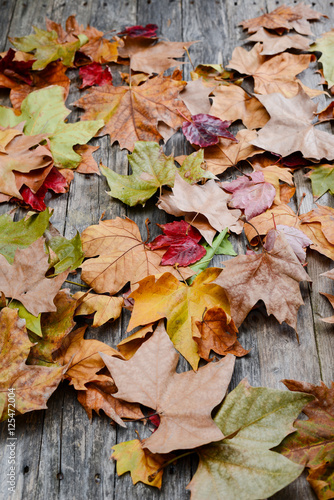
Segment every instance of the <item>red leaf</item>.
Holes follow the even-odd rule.
[[[82,84],[80,88],[90,87],[94,85],[100,86],[103,85],[108,84],[112,85],[112,76],[109,67],[103,68],[101,64],[95,62],[88,65],[81,67],[79,71],[79,75],[82,79]]]
[[[59,172],[57,168],[53,167],[48,175],[45,180],[43,184],[35,194],[28,186],[24,186],[20,189],[20,193],[25,203],[31,206],[34,210],[41,211],[45,210],[46,208],[44,201],[45,196],[49,188],[56,193],[63,193],[67,192],[68,188],[68,182],[64,176]]]
[[[183,133],[187,139],[191,144],[195,144],[204,147],[210,146],[218,143],[220,136],[233,141],[238,142],[236,138],[227,130],[231,123],[230,121],[223,121],[216,117],[206,114],[200,113],[192,116],[190,120],[185,121],[182,126]]]
[[[148,419],[155,427],[154,432],[156,431],[160,424],[160,416],[154,413],[156,412],[152,410],[149,410],[149,415]]]
[[[14,61],[15,54],[14,50],[10,48],[7,53],[4,57],[0,59],[0,73],[5,75],[6,77],[13,78],[17,80],[22,81],[31,86],[33,82],[30,72],[32,66],[35,60],[25,61]]]
[[[118,33],[118,35],[126,35],[131,38],[135,38],[139,37],[146,38],[156,38],[157,36],[156,32],[158,28],[159,27],[155,24],[147,24],[145,27],[140,25],[133,26],[125,28],[123,31]]]
[[[244,209],[246,218],[248,220],[264,212],[266,209],[271,207],[275,197],[276,193],[274,186],[264,180],[264,174],[261,172],[254,172],[248,176],[243,176],[234,181],[221,183],[221,187],[227,191],[233,193],[232,199],[229,205],[233,208],[237,208]]]
[[[201,259],[206,254],[206,250],[202,246],[198,244],[202,237],[198,230],[184,221],[174,221],[174,222],[162,225],[157,224],[163,231],[165,235],[160,235],[152,242],[147,245],[153,250],[161,248],[169,247],[167,251],[162,258],[161,265],[172,265],[177,264],[184,267],[194,263]]]

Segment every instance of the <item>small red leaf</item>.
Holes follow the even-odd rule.
[[[210,146],[218,143],[220,137],[226,138],[236,142],[238,142],[236,138],[227,130],[231,123],[230,121],[223,121],[216,117],[206,114],[201,113],[193,116],[192,115],[191,120],[183,122],[182,128],[184,135],[191,144],[195,144],[204,147]]]
[[[42,211],[46,209],[46,204],[45,206],[44,199],[46,194],[49,189],[57,193],[63,193],[67,192],[68,188],[68,182],[64,176],[59,172],[57,168],[53,167],[48,175],[45,180],[43,184],[35,194],[29,187],[24,185],[20,190],[20,193],[25,203],[31,206],[34,210],[38,211]]]
[[[103,85],[108,84],[112,85],[112,76],[109,67],[103,68],[101,64],[93,62],[94,63],[81,67],[79,71],[79,75],[82,79],[82,84],[80,87],[80,89],[93,86],[94,85],[99,86]]]
[[[31,86],[33,82],[30,72],[32,66],[35,60],[25,61],[14,61],[15,54],[14,50],[10,48],[7,53],[4,57],[0,59],[0,73],[10,78],[13,78],[17,80],[22,81]]]
[[[163,230],[164,234],[156,237],[154,241],[148,244],[148,245],[152,250],[169,247],[167,251],[162,258],[161,265],[172,265],[177,264],[180,266],[187,266],[196,262],[202,258],[206,254],[206,250],[202,246],[198,244],[202,237],[198,230],[184,221],[174,221],[174,222],[158,226]]]
[[[118,35],[126,35],[131,38],[135,38],[139,37],[146,38],[155,38],[157,37],[157,33],[158,26],[155,24],[147,24],[145,27],[140,25],[133,26],[125,28],[123,31],[118,33]]]

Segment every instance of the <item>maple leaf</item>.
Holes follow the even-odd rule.
[[[142,447],[142,442],[137,439],[124,442],[117,444],[112,447],[113,452],[112,457],[116,462],[116,471],[119,476],[130,471],[133,484],[137,484],[139,481],[145,484],[159,488],[161,488],[163,472],[163,465],[172,458],[172,455],[153,454],[147,449]],[[151,482],[148,477],[154,474],[154,478]]]
[[[295,464],[278,453],[271,451],[273,447],[280,443],[284,437],[294,431],[293,422],[305,405],[310,401],[311,396],[301,393],[295,393],[262,387],[252,387],[244,379],[225,399],[214,419],[216,423],[226,437],[221,441],[201,448],[198,452],[200,460],[198,468],[187,488],[191,490],[191,500],[201,500],[208,497],[212,500],[219,500],[224,497],[233,500],[255,500],[271,496],[297,478],[303,470],[302,466]]]
[[[86,294],[85,292],[78,292],[72,296],[76,299],[84,298],[76,310],[75,315],[85,315],[94,314],[94,320],[92,326],[95,327],[99,327],[112,319],[113,320],[117,319],[121,314],[124,301],[122,297],[112,297],[104,295],[97,295],[90,293]]]
[[[79,89],[81,89],[95,85],[99,86],[108,84],[112,85],[112,76],[109,68],[107,67],[103,69],[102,65],[98,63],[91,63],[91,64],[84,66],[79,69],[79,75],[82,79],[82,84]]]
[[[186,221],[197,228],[205,239],[211,244],[216,231],[220,231],[226,227],[237,233],[241,233],[242,227],[238,220],[241,214],[240,210],[229,210],[226,203],[230,201],[231,196],[223,192],[215,182],[214,180],[210,180],[203,185],[190,185],[176,173],[172,194],[168,193],[164,194],[159,198],[158,207],[170,214],[177,216],[186,216]]]
[[[187,266],[201,259],[206,254],[206,250],[199,243],[202,237],[198,230],[197,230],[184,221],[175,221],[164,225],[157,224],[162,230],[164,234],[158,236],[150,243],[147,245],[153,250],[168,247],[168,250],[164,254],[161,261],[161,265],[172,265],[177,264],[180,266]]]
[[[65,95],[65,91],[61,86],[52,85],[52,86],[36,91],[28,95],[22,103],[21,110],[21,115],[17,116],[13,110],[6,110],[7,120],[14,122],[15,124],[25,121],[24,133],[29,136],[34,134],[43,133],[44,137],[48,137],[51,151],[55,166],[66,168],[75,168],[80,164],[81,158],[73,149],[73,145],[84,144],[90,140],[103,125],[103,120],[69,123],[63,122],[70,112],[64,104]],[[1,111],[5,111],[5,109],[0,107],[0,123],[2,123]]]
[[[300,218],[302,226],[303,228],[305,224],[320,223],[322,232],[327,240],[330,244],[334,245],[334,208],[317,204],[317,208],[305,214],[303,214]]]
[[[214,281],[226,291],[231,307],[231,315],[237,326],[241,325],[251,309],[261,299],[266,305],[268,315],[273,314],[280,323],[285,322],[296,330],[297,316],[298,309],[303,303],[299,288],[299,281],[312,281],[302,266],[282,233],[278,233],[273,249],[269,252],[265,250],[262,254],[246,255],[240,255],[224,263],[225,267],[221,275]]]
[[[111,144],[118,140],[120,147],[132,151],[136,141],[159,141],[162,137],[157,128],[158,122],[163,122],[175,130],[182,125],[183,120],[179,112],[189,115],[185,105],[178,98],[180,92],[185,86],[186,82],[173,80],[169,77],[159,76],[148,80],[141,85],[133,87],[121,86],[115,87],[108,85],[89,89],[87,94],[73,104],[86,110],[81,120],[102,119],[105,125],[98,135],[110,134]]]
[[[9,196],[13,196],[19,199],[23,199],[16,185],[14,170],[20,172],[28,172],[48,166],[52,163],[52,158],[49,149],[39,144],[46,138],[46,134],[33,135],[30,137],[25,136],[21,130],[22,127],[19,125],[15,128],[10,128],[4,129],[0,126],[0,191]]]
[[[201,147],[205,147],[214,145],[219,141],[219,137],[221,137],[237,142],[237,139],[226,129],[230,126],[231,122],[227,121],[223,121],[219,118],[207,114],[199,113],[201,114],[194,115],[182,124],[182,130],[186,138],[191,144],[195,144]]]
[[[302,34],[311,35],[310,27],[307,20],[317,20],[323,17],[327,17],[327,16],[310,8],[310,7],[302,3],[299,3],[293,7],[282,5],[278,7],[270,13],[267,13],[255,18],[240,23],[244,29],[248,29],[248,33],[253,33],[258,31],[262,27],[272,30],[276,30],[281,35],[285,30],[289,30],[293,29]]]
[[[103,359],[114,380],[118,390],[114,397],[131,402],[137,402],[155,410],[160,416],[160,424],[156,431],[148,438],[144,440],[143,447],[147,448],[153,453],[167,453],[176,449],[187,449],[197,447],[209,442],[221,439],[223,435],[211,418],[211,410],[223,399],[233,372],[235,357],[230,355],[216,363],[210,363],[196,372],[191,371],[180,373],[175,372],[179,357],[161,322],[151,338],[142,345],[130,360],[124,361],[102,354]],[[210,383],[210,391],[207,390]]]
[[[32,85],[32,80],[30,71],[34,60],[24,61],[17,61],[15,58],[15,51],[10,48],[4,56],[0,60],[0,74],[8,78],[17,80],[25,83],[28,85]]]
[[[292,380],[283,380],[283,382],[290,391],[301,391],[315,397],[305,407],[303,411],[309,418],[306,420],[297,420],[294,425],[297,431],[286,438],[276,450],[294,462],[306,466],[309,470],[310,474],[307,478],[320,500],[334,498],[333,467],[332,469],[333,457],[334,397],[334,382],[328,388],[322,381],[320,387],[309,383]]]
[[[150,337],[153,332],[154,325],[155,327],[157,322],[155,322],[144,326],[144,327],[139,328],[136,332],[122,340],[117,346],[118,349],[121,353],[125,359],[130,359],[142,344]]]
[[[15,222],[12,219],[9,214],[0,215],[0,254],[2,254],[11,265],[13,263],[16,250],[26,248],[43,235],[49,224],[49,220],[52,214],[51,209],[46,209],[45,211],[38,214],[31,214],[25,218]]]
[[[117,217],[116,219],[100,221],[98,225],[89,226],[81,235],[85,257],[96,257],[86,260],[82,265],[82,279],[93,288],[96,292],[101,293],[107,292],[113,294],[119,291],[129,281],[133,284],[150,275],[162,274],[167,271],[181,279],[180,274],[172,267],[167,268],[160,266],[162,251],[152,251],[142,242],[138,226],[129,219],[122,219]],[[183,277],[189,277],[192,273],[186,268],[182,270]]]
[[[313,244],[312,240],[305,235],[302,231],[294,227],[290,227],[285,225],[278,224],[275,229],[271,229],[267,234],[265,243],[265,247],[269,252],[273,247],[278,233],[282,232],[284,234],[285,238],[294,252],[300,262],[303,263],[305,262],[306,256],[305,248]]]
[[[254,129],[263,127],[269,121],[269,115],[264,107],[257,98],[246,93],[240,86],[231,84],[229,85],[222,85],[214,90],[213,103],[209,113],[222,119],[222,118],[233,121],[239,120],[239,118],[248,129]]]
[[[249,351],[243,349],[238,340],[236,335],[238,331],[233,321],[228,322],[228,318],[224,310],[220,307],[216,306],[206,311],[202,321],[196,321],[196,325],[199,331],[200,336],[194,335],[193,337],[198,346],[199,356],[207,361],[210,361],[210,351],[212,350],[217,353],[224,356],[229,353],[238,357],[246,355]]]
[[[227,65],[240,73],[252,76],[254,80],[254,91],[259,94],[269,94],[278,92],[282,94],[287,98],[294,97],[298,93],[301,83],[296,79],[296,75],[305,70],[314,59],[314,55],[306,54],[297,55],[286,52],[269,58],[265,56],[261,55],[262,45],[258,43],[249,51],[241,47],[234,48],[232,58]],[[310,97],[321,94],[323,92],[303,87]]]
[[[321,62],[323,69],[323,75],[328,86],[328,87],[332,87],[334,84],[333,71],[334,69],[333,64],[334,42],[334,30],[322,34],[321,38],[319,38],[311,45],[309,50],[314,51],[318,51],[322,53],[321,57],[319,58],[319,62]]]
[[[276,191],[276,195],[273,203],[279,204],[283,203],[281,196],[282,184],[280,184],[280,180],[286,183],[290,186],[294,186],[292,173],[290,168],[282,168],[278,165],[274,163],[274,159],[268,158],[264,155],[257,155],[248,161],[253,169],[258,172],[262,173],[265,181],[273,185]],[[295,193],[293,192],[291,196]]]
[[[73,64],[75,54],[84,44],[88,42],[88,38],[84,34],[79,34],[73,41],[62,43],[58,43],[58,34],[54,31],[49,32],[33,26],[35,33],[24,37],[9,38],[10,42],[19,50],[26,52],[34,52],[34,58],[35,60],[32,66],[32,70],[42,70],[50,63],[59,59],[61,59],[64,66],[72,66]]]
[[[280,156],[287,156],[294,152],[300,151],[305,158],[309,158],[320,160],[321,158],[334,159],[334,140],[333,136],[323,131],[316,129],[312,123],[317,105],[311,101],[301,87],[298,93],[295,97],[288,99],[279,93],[261,96],[257,96],[267,110],[271,117],[269,121],[258,133],[256,139],[250,142],[257,147],[282,155]]]
[[[47,237],[47,247],[53,251],[55,255],[54,258],[50,258],[50,266],[54,268],[54,274],[59,274],[65,271],[72,271],[80,266],[84,258],[82,248],[81,240],[79,232],[70,240],[60,235],[60,233],[53,228],[55,235],[48,231],[45,236]]]
[[[211,104],[209,99],[209,95],[216,85],[209,87],[203,84],[202,79],[198,79],[193,81],[187,82],[187,85],[180,95],[180,97],[188,109],[191,114],[194,115],[201,113],[212,114],[210,111]]]
[[[21,414],[38,409],[47,409],[46,402],[57,387],[65,370],[65,367],[55,367],[49,368],[45,367],[29,366],[25,364],[30,349],[33,345],[28,338],[24,320],[18,317],[18,312],[9,308],[5,308],[0,311],[0,363],[2,368],[0,378],[0,420],[8,419],[8,412],[12,417],[13,407],[9,412],[8,407],[8,396],[10,390],[15,391],[15,414]]]
[[[229,321],[231,320],[229,304],[224,290],[212,282],[221,274],[221,269],[215,268],[209,268],[198,275],[191,286],[181,283],[169,273],[164,274],[156,280],[152,275],[139,282],[139,287],[129,295],[135,302],[131,318],[128,327],[128,332],[138,326],[153,322],[166,317],[167,321],[167,332],[177,350],[184,356],[194,369],[197,369],[199,360],[198,347],[193,338],[198,332],[195,321],[203,316],[206,309],[216,306],[222,307],[226,313]]]
[[[334,119],[334,102],[332,101],[328,106],[316,114],[318,117],[319,122],[322,122],[329,121]]]
[[[140,37],[147,38],[156,38],[157,34],[158,26],[155,24],[147,24],[146,26],[138,25],[127,27],[122,31],[117,34],[120,35],[125,35],[131,38],[136,38]]]
[[[234,181],[219,183],[224,190],[232,193],[232,198],[229,204],[230,207],[244,209],[246,218],[248,220],[264,212],[268,208],[272,206],[276,194],[276,190],[271,184],[265,181],[263,172],[253,172],[252,174],[239,177]]]
[[[262,48],[261,55],[274,55],[285,51],[290,48],[297,49],[305,51],[309,51],[309,46],[310,40],[299,34],[295,35],[286,35],[282,36],[274,34],[261,27],[258,31],[248,38],[247,37],[246,42],[262,42]]]

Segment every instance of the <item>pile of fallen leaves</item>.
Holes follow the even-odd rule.
[[[113,446],[118,475],[130,470],[134,484],[139,481],[160,488],[164,467],[193,452],[199,455],[199,467],[188,487],[193,499],[265,499],[295,480],[308,467],[308,479],[319,499],[334,498],[334,389],[286,379],[284,383],[290,391],[251,386],[244,380],[226,396],[237,357],[248,355],[237,339],[238,328],[260,299],[269,313],[296,330],[298,309],[303,303],[298,283],[310,280],[305,268],[306,248],[334,259],[334,208],[318,204],[311,212],[299,216],[288,205],[295,192],[293,173],[307,167],[315,199],[334,189],[334,136],[319,130],[314,123],[333,119],[333,102],[319,113],[311,98],[325,92],[304,86],[296,77],[320,55],[321,71],[330,92],[333,88],[334,34],[330,31],[312,44],[310,22],[323,16],[304,4],[280,6],[273,12],[241,23],[255,44],[251,50],[236,48],[226,69],[216,64],[201,64],[191,71],[192,82],[183,81],[179,60],[193,43],[159,41],[156,25],[128,27],[110,39],[93,27],[80,26],[72,15],[64,28],[47,19],[46,30],[34,28],[34,34],[10,40],[16,50],[10,49],[0,58],[0,86],[8,89],[12,107],[0,106],[0,201],[12,201],[32,210],[16,223],[9,214],[0,216],[0,418],[8,418],[7,390],[15,387],[17,415],[46,407],[47,400],[64,378],[78,391],[78,399],[90,417],[102,410],[117,425],[125,426],[124,420],[150,421],[155,431],[145,440],[136,439]],[[132,175],[121,175],[101,164],[112,196],[131,206],[143,204],[159,190],[158,208],[178,218],[162,226],[159,237],[143,240],[136,223],[127,218],[103,219],[68,241],[49,223],[52,212],[45,205],[46,192],[65,193],[74,175],[101,173],[92,155],[97,148],[87,144],[93,137],[107,135],[127,151]],[[87,326],[98,327],[119,318],[124,307],[131,311],[127,337],[114,347],[85,337]],[[70,110],[64,105],[70,88],[67,68],[79,68],[82,89],[89,89],[74,105],[85,111],[74,124],[67,121]],[[167,141],[179,127],[195,151],[188,156],[166,156],[158,142]],[[251,244],[245,255],[237,255],[228,239],[230,231],[238,235],[243,231]],[[85,290],[72,295],[66,285],[68,274],[80,270]],[[110,67],[129,66],[121,86],[114,86]],[[233,256],[222,268],[208,267],[216,253]],[[233,166],[240,176],[223,182],[218,176]],[[192,368],[177,374],[179,351]],[[232,121],[244,124],[235,136],[228,130]],[[302,410],[309,419],[295,421]],[[334,280],[334,270],[324,274]],[[334,304],[334,296],[325,295]],[[334,323],[334,317],[323,320]]]

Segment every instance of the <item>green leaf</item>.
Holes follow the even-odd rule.
[[[157,143],[153,142],[137,141],[133,153],[127,156],[133,172],[131,175],[121,175],[103,166],[101,168],[102,173],[107,179],[110,189],[111,190],[107,193],[131,206],[138,204],[145,205],[145,202],[154,195],[158,188],[164,185],[172,187],[174,183],[176,169],[173,158],[165,155]]]
[[[50,63],[59,59],[62,59],[64,66],[72,66],[76,52],[80,47],[88,42],[87,36],[82,34],[78,35],[78,39],[72,42],[60,43],[57,40],[58,36],[55,31],[48,31],[33,27],[35,33],[27,36],[22,37],[10,38],[11,43],[19,50],[29,53],[35,51],[34,57],[37,60],[33,63],[32,70],[42,70]]]
[[[0,216],[0,252],[7,260],[11,264],[13,264],[15,252],[16,250],[25,248],[42,236],[49,225],[49,220],[53,212],[47,208],[46,210],[38,214],[34,214],[27,218],[14,223],[8,214]]]
[[[221,255],[230,255],[234,256],[237,255],[234,250],[232,244],[228,241],[227,227],[222,232],[217,235],[214,239],[211,246],[207,243],[203,243],[202,246],[206,249],[206,254],[201,260],[194,264],[189,266],[196,274],[187,280],[190,285],[194,280],[197,275],[208,267],[209,263],[216,254]]]
[[[17,123],[25,121],[24,133],[28,135],[47,134],[49,139],[51,152],[56,166],[63,168],[69,168],[73,169],[77,167],[81,161],[81,156],[73,150],[73,146],[79,144],[86,144],[97,132],[104,124],[103,120],[89,121],[80,121],[76,123],[70,124],[64,122],[65,118],[69,115],[70,111],[64,104],[64,88],[54,85],[36,91],[29,94],[22,103],[21,108],[22,113],[17,119]],[[2,126],[1,117],[3,115],[8,118],[9,113],[0,106],[0,122]]]
[[[19,123],[22,121],[21,117],[16,115],[13,108],[9,108],[5,106],[0,106],[0,125],[5,128],[10,127],[14,127]]]
[[[214,179],[217,177],[209,171],[203,170],[202,166],[204,162],[204,150],[200,149],[199,151],[193,153],[187,157],[186,157],[178,171],[181,177],[190,184],[196,183],[203,179]]]
[[[323,52],[318,61],[322,63],[323,69],[323,74],[326,81],[328,85],[328,87],[332,87],[334,84],[334,32],[330,31],[325,33],[312,44],[309,49],[311,51],[316,51]]]
[[[76,235],[73,239],[69,240],[62,236],[57,236],[50,239],[47,244],[56,254],[59,260],[54,266],[55,269],[54,274],[58,275],[67,270],[71,271],[75,269],[80,266],[83,261],[84,255],[82,249],[82,245],[80,235],[78,231]]]
[[[326,165],[320,165],[312,168],[312,171],[307,174],[307,177],[311,178],[313,195],[316,197],[320,197],[328,191],[334,196],[334,165],[324,164]]]
[[[253,388],[244,380],[226,398],[214,419],[216,423],[226,437],[222,441],[205,446],[198,451],[200,462],[196,473],[188,486],[192,493],[191,500],[221,500],[225,498],[232,500],[251,500],[266,499],[296,479],[301,473],[304,467],[294,463],[277,453],[269,450],[280,443],[285,436],[294,431],[293,423],[302,409],[313,397],[299,392],[292,393],[263,387]]]
[[[41,337],[42,336],[41,323],[41,312],[37,317],[31,314],[20,302],[16,300],[12,300],[8,305],[8,307],[14,309],[18,309],[18,314],[20,318],[25,319],[26,323],[26,328],[37,335]]]

